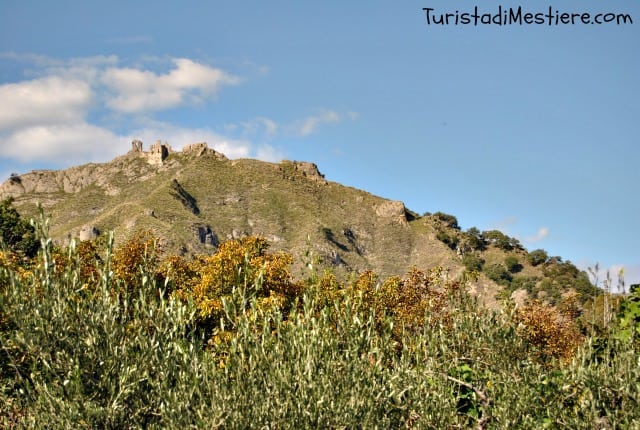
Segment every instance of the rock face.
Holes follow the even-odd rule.
[[[54,193],[62,191],[66,193],[74,193],[96,182],[100,182],[100,175],[96,171],[96,165],[92,164],[88,164],[80,167],[75,167],[62,171],[56,171],[46,170],[34,171],[20,175],[15,175],[0,185],[0,198],[3,199],[11,196],[16,197],[20,195],[34,193],[38,194],[49,193]]]
[[[375,211],[378,216],[382,218],[388,218],[391,220],[399,222],[403,224],[407,223],[406,210],[403,201],[386,201],[375,206]]]
[[[294,161],[293,164],[295,169],[303,173],[303,175],[313,180],[321,182],[326,182],[323,174],[321,174],[316,164],[309,162],[304,162]]]
[[[45,170],[34,171],[20,175],[13,173],[10,178],[0,185],[0,199],[11,197],[16,197],[26,194],[52,194],[60,192],[69,193],[76,193],[89,186],[94,185],[105,189],[108,195],[117,195],[118,191],[110,184],[113,174],[123,174],[130,180],[146,176],[150,177],[163,165],[170,154],[175,153],[169,144],[159,141],[151,145],[148,152],[144,151],[142,141],[136,139],[131,142],[131,150],[125,155],[117,158],[110,163],[100,164],[91,163],[59,171]],[[224,155],[208,147],[207,143],[203,142],[185,146],[182,152],[189,155],[201,156],[210,155],[219,160],[227,160]],[[129,162],[132,157],[144,159],[150,167],[146,169],[142,169],[131,166]]]
[[[227,160],[227,157],[222,154],[208,147],[207,142],[196,143],[187,145],[183,148],[182,153],[192,155],[199,157],[205,155],[212,155],[216,158],[220,160]]]
[[[91,226],[89,225],[87,226],[83,226],[80,231],[79,234],[79,238],[81,241],[85,241],[92,240],[98,237],[100,233],[100,232],[95,226]]]

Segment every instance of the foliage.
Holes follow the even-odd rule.
[[[4,200],[0,204],[0,242],[11,251],[29,257],[34,257],[37,252],[39,245],[34,233],[34,229],[27,220],[23,219],[17,211],[12,205],[13,199],[9,198]]]
[[[548,304],[544,304],[538,301],[533,302],[520,308],[516,314],[516,321],[523,325],[519,328],[521,333],[527,340],[533,349],[533,354],[536,359],[544,363],[548,363],[553,359],[560,359],[567,361],[573,357],[576,350],[582,343],[582,338],[575,320],[563,315],[554,307]]]
[[[564,291],[572,289],[579,293],[583,302],[600,294],[601,290],[591,283],[586,273],[580,270],[569,261],[563,262],[553,257],[543,266],[543,274],[545,278],[541,284],[542,289],[553,294],[557,297]]]
[[[446,226],[450,228],[458,230],[460,229],[457,218],[455,216],[438,211],[432,215],[432,217],[443,223]]]
[[[171,255],[160,260],[151,237],[141,236],[136,243],[123,244],[120,249],[132,249],[137,257],[114,263],[119,250],[91,250],[82,258],[80,244],[55,252],[43,227],[39,233],[44,247],[33,261],[0,259],[0,428],[519,428],[637,428],[640,423],[638,345],[603,332],[598,338],[580,335],[570,299],[562,311],[539,302],[495,312],[482,307],[441,269],[411,270],[406,276],[382,280],[368,271],[343,284],[330,272],[309,276],[304,283],[294,281],[289,274],[290,255],[268,253],[262,238],[248,238],[223,244],[215,255],[188,260]],[[201,329],[206,317],[218,339],[211,342]],[[218,297],[221,309],[207,305]]]
[[[514,249],[522,249],[522,246],[519,241],[515,238],[510,237],[501,232],[497,230],[491,230],[482,232],[482,237],[486,243],[492,244],[497,247],[506,251],[510,251]]]
[[[528,294],[532,294],[540,278],[521,275],[517,275],[512,278],[509,290],[514,291],[518,289],[525,289]]]
[[[129,239],[115,250],[112,262],[112,267],[114,274],[115,281],[119,283],[120,287],[130,292],[134,292],[144,282],[150,281],[139,274],[153,274],[156,270],[161,250],[152,232],[147,230],[137,232]]]
[[[483,266],[485,262],[483,258],[482,258],[477,254],[474,253],[464,254],[462,261],[464,266],[467,271],[481,271]]]
[[[495,263],[484,267],[483,271],[487,276],[498,284],[507,285],[509,284],[512,278],[511,274],[507,271],[504,265],[497,263]]]
[[[445,244],[451,249],[455,249],[459,242],[459,239],[457,235],[452,233],[448,233],[447,231],[440,229],[438,229],[436,234],[436,238]]]
[[[530,251],[527,255],[527,261],[533,266],[537,266],[541,264],[546,263],[549,257],[546,251],[542,249],[535,249],[537,250]]]
[[[420,332],[427,325],[449,325],[451,321],[451,305],[450,300],[455,298],[459,287],[458,283],[447,281],[441,268],[435,268],[427,272],[423,272],[413,267],[404,278],[392,277],[382,283],[378,284],[376,275],[371,272],[362,273],[347,292],[356,294],[368,308],[372,310],[376,316],[376,321],[380,322],[389,317],[395,326],[394,334],[397,341],[401,343],[403,335]]]
[[[634,284],[630,286],[630,293],[620,304],[618,310],[618,321],[619,331],[616,336],[624,341],[631,341],[640,342],[640,284]]]
[[[485,250],[485,243],[481,233],[476,227],[471,227],[465,232],[464,236],[465,240],[469,247],[473,250]]]
[[[520,264],[519,260],[516,256],[512,255],[509,255],[505,257],[504,262],[506,269],[511,273],[516,273],[522,270],[523,266]]]
[[[225,317],[224,302],[231,299],[234,291],[239,290],[250,296],[260,298],[261,308],[275,306],[288,313],[301,291],[301,284],[293,280],[288,268],[294,259],[287,253],[267,254],[268,245],[265,239],[260,237],[246,237],[241,239],[229,241],[221,244],[217,252],[209,257],[201,257],[191,268],[174,259],[173,263],[179,269],[177,275],[183,282],[177,281],[176,296],[184,300],[193,300],[198,311],[199,325],[210,333],[218,328]],[[247,303],[236,303],[243,309],[247,308]]]

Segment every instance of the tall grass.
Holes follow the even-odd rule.
[[[317,284],[307,286],[286,314],[278,306],[266,307],[254,293],[261,286],[238,284],[224,299],[220,333],[228,334],[210,343],[198,326],[197,308],[192,301],[174,299],[156,279],[145,266],[136,271],[135,288],[124,288],[111,270],[110,244],[96,263],[98,276],[85,283],[74,245],[68,249],[68,263],[62,271],[52,256],[51,244],[43,233],[42,248],[37,261],[25,272],[4,263],[0,269],[0,428],[345,428],[565,428],[640,428],[640,360],[636,342],[620,342],[613,337],[587,338],[571,360],[540,362],[536,345],[521,331],[522,324],[511,307],[497,313],[480,307],[464,292],[447,297],[448,320],[426,312],[422,326],[403,330],[391,314],[380,314],[359,294],[341,294],[328,301]]]

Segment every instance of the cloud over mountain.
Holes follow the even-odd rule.
[[[343,113],[328,109],[319,109],[315,115],[281,124],[264,115],[222,127],[222,132],[207,126],[188,127],[157,119],[162,112],[178,108],[199,106],[216,102],[219,93],[223,88],[241,85],[244,80],[228,71],[189,58],[149,59],[140,63],[128,64],[114,55],[74,58],[65,60],[32,54],[20,54],[4,52],[0,57],[6,60],[30,64],[32,69],[25,73],[31,75],[30,79],[0,85],[0,156],[23,163],[48,160],[59,163],[72,162],[104,161],[126,150],[131,139],[139,139],[150,143],[161,139],[179,148],[184,144],[202,141],[231,158],[251,157],[269,161],[278,161],[284,157],[283,150],[270,144],[273,138],[282,134],[305,137],[317,132],[321,126],[356,118],[358,114],[351,112]]]
[[[213,96],[223,85],[234,85],[239,83],[240,79],[222,70],[204,65],[185,58],[172,59],[175,68],[165,74],[157,74],[151,71],[132,68],[109,68],[102,73],[101,81],[110,92],[106,99],[107,106],[116,111],[127,113],[134,113],[154,111],[169,109],[187,103],[193,103]]]

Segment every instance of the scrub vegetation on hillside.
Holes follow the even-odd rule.
[[[222,243],[213,254],[188,258],[166,253],[152,233],[142,231],[114,248],[112,236],[56,247],[49,238],[45,218],[27,227],[15,222],[39,242],[39,251],[31,255],[15,243],[5,243],[0,256],[0,427],[7,428],[505,428],[531,429],[548,428],[595,429],[640,427],[640,287],[625,296],[604,293],[583,300],[575,294],[562,295],[556,304],[534,300],[518,307],[506,300],[499,311],[483,307],[466,290],[474,270],[454,280],[441,268],[413,268],[404,276],[383,278],[366,271],[341,281],[331,271],[319,270],[313,253],[306,254],[302,278],[291,275],[292,256],[285,252],[270,253],[265,239],[251,236]]]

